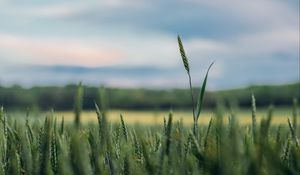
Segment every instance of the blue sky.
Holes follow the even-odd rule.
[[[62,85],[82,81],[86,84],[93,85],[105,84],[109,86],[126,87],[187,87],[186,77],[178,50],[176,36],[180,33],[190,62],[195,86],[200,84],[207,68],[212,61],[217,60],[209,76],[208,88],[213,89],[233,88],[257,84],[281,84],[299,81],[299,1],[295,0],[284,1],[280,0],[217,0],[211,1],[191,0],[153,1],[137,0],[86,1],[68,0],[61,1],[55,0],[48,1],[34,0],[28,1],[0,0],[0,84],[5,85],[20,84],[24,86],[45,85]]]

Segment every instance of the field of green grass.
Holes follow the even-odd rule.
[[[99,174],[179,174],[226,174],[230,175],[251,174],[297,174],[300,170],[300,152],[298,136],[300,135],[298,109],[296,105],[290,109],[278,109],[251,111],[240,111],[236,116],[218,109],[214,112],[203,112],[200,118],[197,133],[193,133],[191,115],[189,111],[171,113],[167,112],[110,111],[103,111],[99,109],[87,112],[80,112],[80,123],[75,122],[75,113],[69,112],[53,112],[41,114],[47,116],[38,118],[29,115],[23,120],[13,114],[7,114],[5,110],[1,109],[0,114],[0,145],[0,168],[0,174],[12,175],[17,174],[76,174],[80,175]],[[132,125],[139,122],[141,125]],[[262,120],[259,116],[264,116]]]

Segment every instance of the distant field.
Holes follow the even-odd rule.
[[[112,110],[108,112],[107,117],[110,122],[120,122],[120,114],[122,114],[127,124],[163,124],[163,117],[168,118],[168,111],[141,111],[119,110]],[[287,108],[275,108],[273,115],[272,124],[287,124],[287,118],[292,116],[292,110]],[[192,124],[193,120],[192,119],[192,113],[189,111],[174,111],[173,113],[174,121],[178,121],[182,119],[184,124]],[[235,113],[240,124],[251,124],[251,110],[241,110]],[[81,118],[83,123],[93,122],[97,122],[97,119],[95,111],[84,111]],[[208,124],[211,117],[214,117],[214,111],[204,111],[201,115],[199,121],[200,124]],[[64,116],[65,121],[71,122],[74,118],[74,113],[71,111],[64,112],[54,112],[59,121],[61,117]],[[257,112],[257,119],[259,122],[262,118],[267,116],[267,109],[259,109]],[[224,115],[224,122],[227,122],[229,113]]]

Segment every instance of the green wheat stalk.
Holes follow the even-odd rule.
[[[292,125],[289,118],[288,119],[288,123],[289,127],[293,140],[296,145],[297,148],[300,148],[299,146],[299,142],[295,132],[295,130]]]
[[[206,148],[207,147],[208,139],[211,128],[213,122],[213,118],[211,118],[209,122],[209,123],[205,137],[204,144],[204,148]]]
[[[288,164],[288,160],[290,152],[290,137],[288,137],[287,140],[286,147],[285,145],[283,156],[282,157],[282,161],[287,164]]]
[[[49,164],[50,150],[51,132],[51,122],[50,117],[47,117],[45,120],[43,128],[41,128],[42,134],[41,132],[40,139],[40,164],[39,173],[42,174],[48,174],[49,172]]]
[[[190,90],[192,103],[193,115],[194,123],[196,120],[195,112],[194,103],[193,90],[192,86],[192,82],[190,72],[189,64],[188,59],[185,53],[185,52],[180,36],[178,35],[177,37],[179,49],[183,63],[186,71],[188,75],[189,81]]]
[[[109,134],[107,130],[108,130],[107,127],[107,123],[106,118],[102,111],[101,112],[97,104],[98,103],[94,103],[95,105],[97,117],[98,123],[98,130],[101,143],[105,143],[107,141],[108,135]],[[101,145],[104,146],[106,145]]]
[[[166,154],[169,155],[170,151],[171,140],[172,124],[172,120],[173,116],[171,112],[170,111],[167,125],[166,136]]]
[[[81,123],[80,117],[82,109],[83,100],[84,90],[82,84],[82,82],[80,82],[77,88],[75,102],[74,112],[75,114],[75,125],[78,129],[80,126],[80,121]]]
[[[193,132],[196,137],[198,137],[198,120],[202,109],[204,96],[205,92],[208,75],[210,69],[214,63],[214,62],[211,63],[206,73],[205,78],[200,89],[200,92],[198,98],[196,109],[195,110],[194,103],[193,90],[192,85],[192,81],[190,73],[190,69],[188,59],[184,50],[184,49],[180,36],[178,35],[177,37],[179,49],[184,66],[187,73],[188,74],[189,84],[190,91],[192,104],[193,116],[194,123],[193,128]]]
[[[128,175],[132,174],[130,168],[131,170],[130,165],[130,160],[128,155],[126,155],[124,159],[123,171],[122,174],[124,175]]]
[[[141,148],[142,154],[144,158],[145,162],[145,167],[149,175],[155,174],[154,173],[154,169],[155,171],[153,163],[150,159],[147,147],[146,148],[146,143],[143,139],[141,143]]]
[[[257,123],[256,125],[256,103],[254,94],[252,93],[251,97],[252,113],[252,130],[253,140],[255,144],[256,142],[256,129],[257,131],[256,127]]]
[[[55,175],[58,174],[58,159],[57,142],[57,137],[55,128],[52,132],[50,144],[50,153],[51,151],[50,158],[51,166],[52,170]]]
[[[61,122],[59,133],[61,135],[65,134],[64,133],[64,117],[63,115]]]
[[[192,132],[189,132],[189,134],[191,138],[192,144],[191,143],[192,148],[192,152],[197,159],[198,159],[199,163],[202,163],[204,161],[204,157],[202,153],[199,145],[197,140],[195,136]]]
[[[26,131],[30,144],[34,143],[33,142],[34,137],[33,134],[32,130],[29,124],[28,117],[26,117],[26,121],[25,125],[26,127]]]
[[[128,133],[126,125],[123,118],[122,114],[120,114],[120,117],[122,129],[123,134],[127,143],[128,140]]]
[[[279,146],[281,143],[281,133],[282,127],[283,126],[279,125],[276,132],[276,144]]]

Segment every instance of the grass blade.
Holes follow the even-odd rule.
[[[203,100],[205,92],[206,86],[208,75],[210,69],[214,63],[215,62],[212,62],[209,67],[206,74],[205,78],[201,87],[200,92],[198,99],[196,110],[196,120],[197,122],[200,115],[202,108]]]

